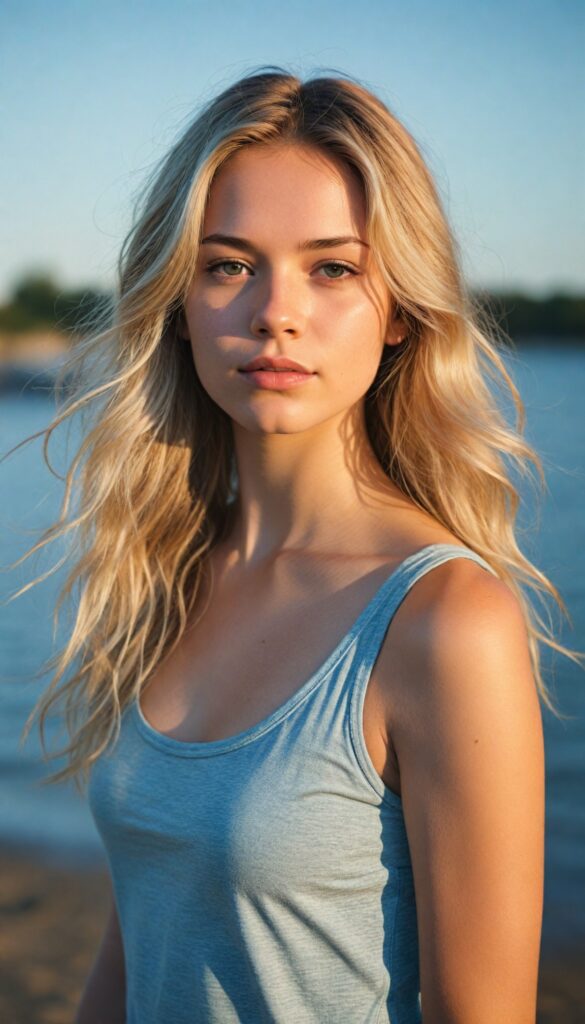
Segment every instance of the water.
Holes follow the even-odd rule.
[[[50,682],[46,674],[37,682],[28,681],[43,661],[65,643],[68,615],[64,609],[56,636],[52,637],[54,600],[69,570],[67,564],[48,579],[0,610],[0,843],[31,845],[49,859],[74,862],[103,862],[103,850],[85,802],[69,784],[40,788],[39,779],[64,763],[62,759],[43,765],[36,726],[22,749],[17,746],[24,722],[40,690]],[[581,650],[585,649],[585,471],[583,453],[585,417],[585,348],[564,348],[552,338],[550,344],[522,350],[506,358],[527,409],[526,436],[543,458],[548,488],[536,519],[532,490],[523,486],[524,502],[519,518],[521,548],[558,587],[569,609],[573,629],[553,610],[553,623],[563,643]],[[573,719],[559,722],[543,707],[546,757],[547,807],[543,948],[585,945],[585,805],[582,796],[585,780],[585,670],[543,648],[544,677],[561,711]],[[48,526],[57,515],[63,491],[63,482],[51,475],[42,460],[41,437],[18,451],[0,465],[0,564],[4,567],[24,552],[38,535],[23,532]],[[47,425],[56,409],[50,390],[25,390],[0,396],[0,453]],[[0,574],[0,601],[57,562],[67,549],[54,543],[14,571]],[[67,426],[59,427],[48,450],[51,463],[61,476],[76,447],[77,428],[73,424],[67,457]],[[56,723],[47,732],[50,749],[63,744],[66,738]]]

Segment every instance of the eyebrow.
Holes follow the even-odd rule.
[[[327,238],[305,240],[298,245],[299,251],[316,250],[334,247],[352,243],[357,243],[369,249],[369,245],[364,241],[356,236],[347,235]],[[236,236],[214,233],[207,236],[201,240],[200,244],[215,243],[239,248],[253,253],[257,251],[254,246],[250,241]]]

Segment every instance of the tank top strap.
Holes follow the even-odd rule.
[[[362,726],[366,690],[385,635],[400,604],[413,585],[431,569],[451,559],[464,557],[474,561],[497,577],[498,573],[489,563],[473,550],[459,545],[442,543],[429,545],[406,558],[383,583],[373,598],[366,620],[355,636],[353,645],[352,668],[347,674],[343,687],[348,728],[351,736],[351,743],[366,779],[385,804],[401,807],[401,797],[387,788],[375,770],[367,749]]]
[[[444,543],[437,543],[426,546],[405,559],[384,582],[373,599],[371,613],[359,638],[366,646],[374,664],[380,646],[388,628],[399,606],[414,584],[431,569],[454,558],[466,558],[472,560],[497,577],[497,572],[483,557],[471,549],[459,545]]]

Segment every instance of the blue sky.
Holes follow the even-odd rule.
[[[464,269],[471,284],[496,289],[521,288],[533,294],[585,290],[585,3],[581,0],[469,0],[401,0],[301,0],[297,2],[210,3],[203,0],[117,0],[3,0],[0,16],[1,102],[0,208],[4,241],[0,249],[0,302],[22,274],[30,269],[51,271],[63,286],[112,286],[118,249],[130,225],[131,203],[148,172],[204,100],[260,64],[280,64],[302,75],[346,71],[378,94],[416,137],[435,178],[462,253]]]

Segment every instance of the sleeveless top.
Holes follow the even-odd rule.
[[[435,566],[456,557],[470,558],[497,576],[495,570],[474,551],[454,544],[432,544],[406,558],[388,577],[320,668],[281,706],[257,724],[229,738],[206,742],[183,742],[164,735],[148,724],[136,699],[124,710],[119,738],[92,766],[88,790],[90,809],[105,847],[122,934],[126,967],[126,1024],[264,1024],[416,1024],[421,1018],[415,890],[400,796],[384,785],[369,756],[362,730],[362,711],[367,684],[388,626],[401,602],[416,581]]]

